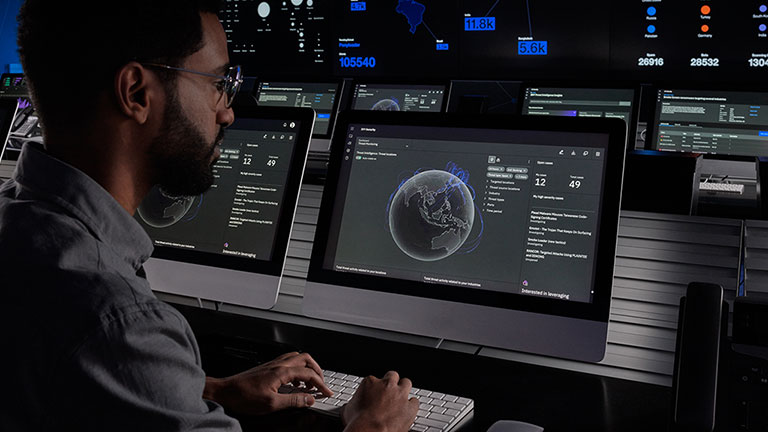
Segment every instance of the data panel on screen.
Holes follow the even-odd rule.
[[[441,112],[445,97],[446,85],[417,85],[383,84],[361,84],[356,85],[353,95],[352,110],[385,111]]]
[[[273,257],[275,237],[280,227],[280,218],[286,198],[286,183],[291,173],[291,164],[301,124],[292,120],[239,118],[229,128],[220,149],[220,159],[213,165],[214,185],[206,192],[197,196],[183,197],[171,196],[155,186],[139,207],[136,218],[146,230],[156,246],[195,253],[202,253],[197,260],[219,256],[239,259],[238,269],[248,268],[247,261],[270,261]]]
[[[523,107],[523,115],[542,115],[580,117],[609,117],[620,118],[629,124],[633,104],[634,90],[628,89],[603,89],[527,87]]]
[[[316,115],[313,135],[324,136],[329,135],[335,113],[339,83],[302,82],[269,82],[263,81],[259,83],[256,95],[257,102],[261,106],[294,107],[302,107],[315,109]]]
[[[743,156],[768,156],[768,92],[746,92],[703,90],[659,89],[657,94],[654,135],[651,149],[665,151],[692,152],[709,154]]]
[[[456,0],[408,0],[386,1],[340,0],[335,2],[334,17],[338,22],[336,26],[336,55],[334,70],[340,76],[364,76],[369,75],[403,77],[417,75],[447,76],[458,71],[459,33]]]
[[[463,73],[482,74],[497,74],[501,72],[514,72],[518,76],[532,70],[540,71],[537,75],[547,74],[559,67],[566,67],[570,70],[598,70],[608,67],[610,31],[610,14],[611,2],[604,0],[593,1],[587,6],[581,3],[563,0],[550,1],[522,0],[478,1],[462,0],[460,8],[462,23],[461,67]]]
[[[612,39],[611,56],[612,68],[622,70],[642,70],[646,74],[675,73],[680,74],[685,71],[687,79],[699,76],[723,76],[737,71],[758,73],[768,68],[768,2],[762,0],[731,2],[720,0],[684,1],[657,0],[632,2],[625,5],[614,7],[614,34]]]
[[[634,136],[637,108],[635,104],[636,93],[635,89],[619,88],[587,88],[565,87],[543,87],[537,86],[524,88],[522,115],[563,116],[567,117],[620,118],[627,124],[627,136]]]
[[[231,62],[243,65],[246,76],[257,76],[265,74],[282,74],[291,73],[298,75],[312,73],[329,75],[331,70],[329,45],[331,41],[330,18],[330,0],[224,0],[224,6],[219,16],[227,36]]]

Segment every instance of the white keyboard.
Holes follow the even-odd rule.
[[[418,398],[420,404],[416,419],[410,430],[418,432],[448,432],[463,420],[474,408],[474,400],[466,398],[417,388],[411,388],[411,395]],[[341,407],[347,403],[352,397],[363,378],[356,376],[326,370],[323,374],[326,384],[335,394],[331,397],[318,397],[311,408],[316,411],[335,416],[339,416]],[[280,393],[290,393],[306,391],[302,388],[298,388],[288,384],[280,388]]]
[[[699,187],[700,191],[717,192],[734,193],[739,194],[743,194],[744,188],[743,184],[726,183],[710,182],[700,182]]]

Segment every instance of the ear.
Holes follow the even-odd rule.
[[[119,69],[115,77],[115,84],[114,88],[118,110],[123,114],[133,119],[140,124],[145,124],[150,116],[151,103],[153,99],[157,104],[158,98],[154,97],[161,88],[156,75],[137,62],[130,62]]]

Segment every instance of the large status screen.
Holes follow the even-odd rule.
[[[608,142],[608,134],[396,125],[349,124],[348,129],[323,265],[326,270],[452,286],[460,289],[524,295],[587,303],[592,302],[595,264]]]

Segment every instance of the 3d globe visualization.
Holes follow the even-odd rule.
[[[191,207],[194,201],[195,197],[176,197],[169,195],[162,191],[158,186],[154,186],[149,193],[144,199],[138,208],[138,213],[142,220],[150,226],[154,228],[166,228],[176,223],[184,217]]]
[[[372,108],[373,111],[400,111],[400,106],[395,100],[391,99],[384,99],[377,102]]]
[[[450,173],[440,170],[428,170],[420,173],[407,180],[395,194],[390,205],[389,214],[389,228],[395,243],[407,255],[420,261],[435,261],[443,259],[453,254],[464,244],[472,229],[475,213],[474,203],[470,190],[462,180]]]

